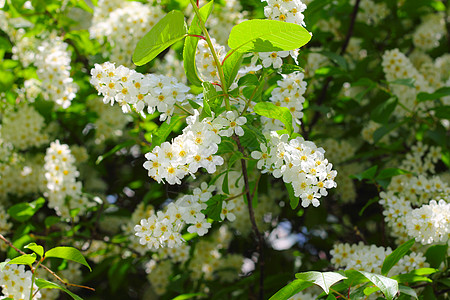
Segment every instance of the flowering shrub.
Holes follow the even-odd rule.
[[[5,0],[0,2],[0,299],[280,299],[445,299],[449,298],[450,210],[450,54],[450,1],[295,0],[231,1]]]

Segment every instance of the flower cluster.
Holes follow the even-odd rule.
[[[242,10],[242,7],[239,0],[229,0],[225,1],[225,5],[221,6],[216,5],[212,14],[208,19],[207,26],[209,27],[209,31],[210,35],[214,37],[220,44],[226,44],[228,40],[229,34],[231,31],[232,27],[238,24],[246,18],[247,12]]]
[[[391,248],[378,247],[374,245],[365,245],[361,242],[358,244],[335,244],[333,248],[330,252],[331,256],[331,263],[335,265],[336,268],[343,267],[346,269],[352,269],[374,273],[381,274],[381,268],[385,258],[392,252]],[[406,273],[418,268],[422,268],[428,266],[422,253],[418,252],[413,252],[405,256],[390,270],[389,274],[397,274]]]
[[[211,239],[203,239],[198,242],[194,250],[188,265],[188,268],[193,279],[200,280],[202,277],[207,280],[213,280],[216,276],[223,282],[229,282],[238,279],[238,273],[242,267],[243,261],[242,255],[234,254],[222,254],[220,250],[223,249],[227,249],[232,238],[232,234],[225,226],[221,226],[218,230],[214,231],[210,238]]]
[[[4,115],[0,129],[0,134],[5,141],[7,141],[13,145],[17,150],[23,150],[34,146],[36,147],[40,146],[48,141],[48,135],[42,132],[45,125],[44,119],[31,105],[22,105],[15,111],[10,111]]]
[[[187,230],[191,233],[197,233],[200,237],[206,234],[211,226],[202,212],[207,206],[204,202],[210,199],[211,195],[211,191],[207,188],[205,193],[197,193],[193,195],[184,195],[176,201],[169,204],[164,211],[152,212],[149,218],[140,220],[140,224],[134,227],[135,233],[140,239],[141,245],[146,245],[151,249],[157,249],[165,247],[173,248],[181,246],[183,239],[180,232],[186,224],[190,225]]]
[[[156,75],[150,74],[144,75],[128,68],[123,66],[116,68],[114,64],[107,62],[101,65],[97,64],[91,71],[91,83],[104,98],[104,103],[111,103],[118,102],[124,112],[131,112],[131,106],[139,113],[144,114],[143,111],[146,105],[149,114],[154,113],[156,109],[161,113],[160,120],[170,119],[174,110],[174,106],[177,102],[181,103],[186,100],[189,89],[186,85],[178,82],[175,78],[162,75]]]
[[[288,141],[288,135],[285,134],[280,136],[275,132],[271,132],[269,138],[268,148],[265,144],[261,144],[261,151],[254,151],[250,154],[254,159],[258,159],[257,167],[265,172],[271,172],[274,177],[278,178],[282,177],[285,183],[291,183],[296,197],[300,197],[302,201],[301,205],[306,208],[311,204],[316,207],[320,204],[318,199],[328,194],[327,189],[336,187],[336,183],[333,179],[338,175],[336,171],[332,170],[332,164],[327,161],[324,157],[324,149],[318,148],[312,141],[306,141],[300,137]]]
[[[6,264],[2,270],[0,270],[0,287],[2,287],[2,299],[13,298],[11,299],[37,299],[41,298],[41,294],[39,292],[32,298],[30,296],[32,281],[32,274],[30,270],[25,271],[25,266],[23,265]],[[36,291],[38,286],[34,285],[33,290]],[[8,258],[6,262],[10,261]]]
[[[371,25],[376,25],[387,16],[389,15],[389,10],[386,4],[382,2],[380,3],[376,3],[371,0],[361,0],[359,10],[357,16],[357,20],[365,23]],[[355,5],[354,0],[353,1],[352,5]]]
[[[382,66],[388,82],[393,82],[400,79],[414,79],[414,88],[399,84],[392,84],[391,87],[393,92],[404,106],[411,110],[428,108],[426,102],[417,103],[416,98],[418,92],[432,92],[428,83],[422,74],[418,71],[407,57],[397,49],[393,49],[385,52],[382,58]],[[406,114],[405,110],[400,105],[396,107],[395,113],[401,116]]]
[[[405,158],[400,165],[400,168],[404,169],[413,173],[422,174],[428,173],[435,174],[435,166],[434,166],[441,157],[441,148],[437,146],[429,146],[420,142],[415,145],[411,146],[411,151],[407,153]]]
[[[220,84],[220,78],[217,69],[216,63],[207,43],[205,40],[199,40],[196,52],[195,59],[196,64],[199,75],[202,80],[210,82]],[[226,51],[224,46],[218,44],[215,39],[211,39],[212,43],[219,60],[221,61],[225,58]]]
[[[408,235],[414,237],[418,243],[419,242],[425,245],[435,243],[447,243],[450,235],[450,204],[441,199],[439,202],[431,200],[428,205],[424,205],[417,209],[413,209],[405,216]]]
[[[107,0],[100,0],[95,8],[93,20],[92,24],[89,30],[91,38],[95,38],[103,43],[105,36],[107,41],[111,46],[111,61],[119,64],[131,67],[133,65],[130,59],[137,43],[164,15],[161,5],[153,6],[135,1]]]
[[[290,111],[294,119],[298,123],[300,123],[300,120],[303,116],[303,103],[305,102],[305,98],[303,96],[306,90],[307,83],[304,80],[304,73],[299,72],[295,72],[287,75],[283,75],[283,79],[278,81],[277,82],[278,87],[272,91],[270,99],[275,105],[283,107],[287,107]]]
[[[63,218],[70,218],[70,210],[79,209],[78,215],[85,213],[86,208],[90,204],[85,196],[81,193],[82,183],[75,179],[80,175],[75,166],[75,159],[70,150],[68,145],[60,144],[59,140],[56,141],[51,143],[46,153],[44,167],[46,172],[45,177],[47,181],[48,197],[48,206],[56,210],[56,213]]]
[[[298,25],[305,26],[304,17],[303,13],[307,6],[300,0],[262,0],[268,2],[264,9],[264,13],[267,18],[271,20],[275,20],[298,24]],[[261,52],[254,55],[255,59],[259,58],[265,68],[272,66],[277,69],[281,67],[283,63],[282,59],[290,55],[297,62],[298,50],[272,52]]]
[[[446,31],[445,26],[445,21],[444,14],[431,14],[425,16],[422,21],[422,22],[417,28],[413,35],[413,42],[415,47],[424,51],[428,51],[436,48],[439,44],[439,40],[444,36]]]
[[[43,156],[39,155],[33,156],[22,156],[15,153],[11,156],[9,163],[4,164],[0,162],[0,203],[5,201],[9,198],[8,195],[22,196],[31,193],[37,193],[45,190],[45,186],[43,178]]]
[[[301,0],[264,0],[267,4],[264,9],[264,13],[267,18],[271,20],[276,20],[288,22],[297,24],[302,26],[306,26],[304,21],[304,17],[303,13],[307,7]]]
[[[224,117],[220,116],[216,118],[206,118],[200,121],[198,110],[194,115],[187,118],[187,127],[183,129],[183,133],[175,138],[172,143],[166,142],[156,147],[150,152],[145,155],[148,161],[144,163],[144,168],[148,169],[148,175],[159,182],[165,180],[170,184],[181,184],[181,179],[188,174],[194,175],[200,167],[206,169],[208,173],[214,173],[217,166],[222,165],[224,161],[222,157],[214,155],[218,149],[218,145],[221,141],[221,136],[230,136],[235,133],[239,136],[243,136],[244,132],[241,126],[246,122],[246,117],[238,117],[237,112],[233,111],[226,112]]]
[[[68,44],[64,42],[61,37],[55,36],[51,36],[42,42],[38,48],[36,56],[35,64],[38,69],[37,72],[40,80],[42,81],[43,95],[46,100],[52,100],[58,105],[65,109],[71,105],[71,101],[75,98],[78,87],[70,76],[70,72],[71,68],[70,64],[71,60],[69,51],[67,50]]]

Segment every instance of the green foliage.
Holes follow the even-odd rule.
[[[326,294],[329,294],[331,286],[340,281],[347,278],[347,277],[344,276],[336,272],[323,272],[309,271],[311,272],[298,273],[296,274],[296,278],[302,280],[309,282],[310,282],[319,286],[323,289]]]
[[[416,240],[412,239],[402,244],[389,255],[386,257],[383,263],[381,270],[381,274],[383,275],[387,275],[388,273],[392,268],[401,258],[407,254],[410,249],[414,244],[415,241]]]
[[[179,11],[174,10],[170,12],[163,18],[139,41],[133,54],[133,62],[138,66],[144,65],[152,60],[160,53],[178,41],[187,36],[188,32],[187,26],[184,20],[184,15]]]
[[[273,104],[274,103],[266,102],[259,102],[261,103],[257,103],[254,107],[254,112],[259,115],[279,120],[286,126],[286,130],[287,130],[289,134],[291,134],[293,130],[292,121],[292,116],[288,108],[284,107],[280,107]]]
[[[82,298],[73,293],[69,290],[64,287],[52,282],[42,279],[36,279],[35,283],[38,287],[40,289],[58,289],[63,291],[72,297],[72,299],[79,300],[83,300]]]
[[[227,198],[225,195],[215,195],[205,203],[209,206],[203,211],[209,218],[210,218],[216,221],[221,221],[220,214],[221,214],[223,201]]]
[[[233,50],[244,53],[249,52],[267,52],[289,50],[297,49],[308,43],[311,38],[310,34],[306,29],[299,25],[280,21],[270,20],[247,20],[233,27],[228,40],[228,46]]]
[[[243,54],[239,52],[233,52],[233,50],[230,50],[227,54],[225,61],[223,63],[223,68],[226,86],[225,89],[228,89],[233,82],[241,66],[243,59]]]
[[[176,127],[180,125],[181,121],[184,120],[184,117],[175,115],[169,120],[171,121],[168,120],[161,125],[157,131],[152,133],[152,143],[151,147],[153,148],[162,144]]]
[[[87,267],[91,272],[92,270],[91,268],[84,257],[78,249],[71,247],[64,247],[60,246],[62,247],[56,247],[49,250],[45,252],[45,258],[59,258],[68,260],[76,262],[81,264]]]
[[[311,282],[299,279],[296,279],[281,289],[270,298],[269,300],[286,300],[305,289],[314,284]]]
[[[36,254],[34,253],[30,254],[25,254],[12,259],[12,260],[9,261],[8,264],[21,264],[30,266],[35,262],[36,258]]]
[[[366,272],[362,271],[357,271],[363,275],[372,282],[375,286],[381,290],[381,292],[385,295],[386,299],[391,300],[395,297],[398,291],[398,285],[397,281],[394,280],[381,275]]]
[[[196,85],[202,85],[202,80],[198,77],[196,64],[195,63],[195,55],[199,38],[192,36],[187,36],[185,40],[183,52],[183,63],[186,76],[190,83]],[[189,28],[188,35],[202,35],[203,33],[201,28],[199,22],[197,15],[194,15],[194,17]],[[205,23],[206,21],[213,10],[214,1],[209,1],[206,5],[202,6],[199,10],[201,18]]]
[[[41,197],[36,200],[28,203],[23,202],[12,206],[8,209],[8,214],[13,218],[20,222],[24,222],[28,220],[43,206],[45,202],[44,198]]]
[[[35,243],[31,243],[23,247],[31,250],[37,254],[41,257],[45,256],[44,255],[44,248],[42,246],[38,245]]]

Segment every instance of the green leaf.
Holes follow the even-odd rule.
[[[414,299],[418,299],[418,297],[415,291],[411,288],[407,286],[401,285],[399,285],[399,290],[401,294],[405,294],[410,296],[414,298]]]
[[[247,74],[245,75],[239,79],[238,84],[240,86],[255,86],[259,84],[259,81],[257,76],[253,74]]]
[[[91,267],[89,265],[79,250],[75,248],[71,247],[68,247],[62,246],[60,247],[56,247],[49,250],[45,253],[45,258],[52,258],[50,257],[64,259],[76,262],[81,264],[89,268],[90,271],[92,271]]]
[[[190,294],[186,294],[180,295],[172,299],[173,300],[181,300],[190,299],[196,297],[204,297],[208,296],[202,293],[188,293]]]
[[[400,259],[406,255],[415,242],[415,239],[411,239],[401,245],[385,258],[381,270],[381,274],[383,275],[387,275],[388,273],[395,265]]]
[[[422,92],[417,95],[417,99],[420,103],[421,102],[438,99],[444,97],[449,96],[450,94],[450,87],[444,87],[437,90],[433,93],[428,93]]]
[[[342,69],[346,71],[348,67],[347,68],[347,63],[344,57],[334,52],[324,51],[320,51],[319,53],[329,58],[334,62]]]
[[[397,105],[398,101],[396,97],[392,97],[378,105],[372,112],[371,115],[371,119],[376,122],[384,124],[388,122],[391,115],[395,109]]]
[[[229,194],[229,186],[228,177],[229,171],[227,171],[224,176],[224,178],[222,184],[222,190],[225,194]]]
[[[368,286],[370,287],[366,287],[363,292],[364,292],[364,295],[368,296],[377,291],[380,290],[378,287],[374,286]]]
[[[205,213],[205,214],[210,218],[216,221],[223,221],[220,217],[221,212],[222,210],[222,206],[223,200],[227,198],[227,196],[223,195],[215,195],[205,203],[209,206],[201,212]]]
[[[281,73],[284,74],[289,74],[295,72],[304,72],[304,69],[297,65],[293,64],[291,64],[283,63],[282,67],[281,68]]]
[[[55,216],[50,216],[46,217],[44,221],[46,228],[50,228],[53,225],[59,222],[60,222],[60,218]]]
[[[393,177],[398,175],[402,175],[412,173],[410,172],[402,169],[396,168],[388,168],[380,171],[378,175],[374,178],[377,180],[389,179]]]
[[[10,42],[7,38],[0,36],[0,50],[3,50],[7,52],[10,52],[12,48],[12,46]]]
[[[281,289],[270,298],[268,299],[271,300],[286,300],[293,296],[299,292],[311,286],[313,284],[310,282],[298,279],[296,279]]]
[[[41,197],[36,200],[28,203],[25,202],[14,205],[8,209],[8,213],[11,217],[20,222],[24,222],[31,218],[44,204],[45,203],[45,199]]]
[[[86,0],[71,0],[73,6],[78,7],[92,14],[94,12],[92,8],[84,1]]]
[[[288,132],[290,135],[293,131],[292,120],[292,116],[288,108],[284,107],[277,106],[270,102],[258,102],[254,107],[254,112],[259,115],[279,120],[285,125]]]
[[[173,115],[170,121],[170,123],[167,121],[162,124],[152,135],[152,148],[153,148],[160,145],[164,142],[165,142],[170,133],[173,131],[184,118],[183,116],[177,115]]]
[[[149,32],[145,34],[143,38],[138,42],[132,58],[133,62],[138,66],[143,65],[154,59],[157,55],[176,42],[184,38],[187,34],[187,26],[184,20],[184,15],[179,11],[174,10],[170,12],[156,24],[153,27]]]
[[[432,109],[435,111],[435,115],[437,118],[450,120],[450,106],[439,106]]]
[[[398,79],[391,82],[387,82],[390,84],[399,85],[409,86],[407,87],[415,88],[415,80],[412,78],[406,78],[404,79]]]
[[[381,275],[371,273],[362,271],[358,271],[368,279],[376,286],[380,289],[388,300],[392,300],[394,298],[398,291],[398,285],[397,281],[394,280]]]
[[[430,267],[435,268],[439,268],[442,262],[445,260],[447,252],[448,245],[444,244],[446,245],[434,245],[429,247],[425,253],[426,260],[430,265]]]
[[[384,125],[376,130],[373,135],[373,139],[375,144],[379,141],[387,134],[396,128],[402,125],[402,122],[398,123],[392,123]]]
[[[430,268],[422,268],[420,269],[414,270],[406,274],[402,274],[396,275],[391,277],[391,279],[397,280],[397,282],[402,283],[406,283],[425,282],[434,282],[430,278],[423,276],[433,274],[440,271],[438,269]]]
[[[346,279],[346,277],[336,272],[325,272],[309,271],[311,272],[297,273],[295,278],[299,279],[313,283],[319,286],[323,289],[326,294],[329,294],[329,289],[332,285],[341,280]]]
[[[351,175],[350,178],[353,178],[358,180],[361,181],[365,179],[370,180],[374,179],[378,168],[378,166],[376,165],[368,169],[362,172],[362,173]]]
[[[196,64],[195,61],[195,56],[199,37],[187,36],[184,44],[183,55],[183,63],[185,72],[188,79],[192,84],[198,86],[202,85],[202,80],[198,77]],[[213,9],[214,1],[210,1],[199,9],[200,15],[203,21],[206,22]],[[203,33],[201,28],[198,23],[199,21],[196,14],[193,19],[189,28],[189,35],[202,35]]]
[[[19,264],[28,265],[30,266],[35,262],[36,258],[36,254],[34,253],[30,254],[27,254],[19,256],[9,261],[8,264]]]
[[[243,53],[248,52],[268,52],[288,50],[293,50],[301,47],[310,41],[311,35],[306,29],[301,26],[296,24],[273,20],[259,20],[255,19],[242,22],[239,24],[233,27],[229,36],[228,45],[230,48]]]
[[[236,77],[236,76],[241,65],[243,60],[243,54],[239,52],[233,52],[233,50],[230,50],[227,54],[226,59],[223,63],[223,69],[225,80],[225,82],[226,86],[224,90],[228,90],[228,89],[231,85]]]
[[[290,201],[290,205],[293,210],[296,209],[299,203],[299,197],[295,197],[294,189],[290,183],[285,183],[286,189],[287,189]]]
[[[43,257],[44,253],[44,248],[42,246],[38,245],[35,243],[31,243],[23,247],[29,249],[33,251],[41,257]]]
[[[209,82],[203,82],[202,84],[203,88],[204,104],[204,109],[206,109],[205,104],[205,100],[208,105],[209,113],[208,111],[208,116],[212,116],[211,111],[212,111],[217,115],[219,114],[219,110],[223,101],[223,96],[220,96],[220,95],[216,90],[213,84]],[[202,119],[201,116],[200,119]]]
[[[359,212],[359,216],[362,216],[365,210],[372,204],[378,202],[379,198],[377,197],[373,197],[375,198],[370,199]]]
[[[122,149],[133,145],[135,144],[135,141],[131,140],[129,140],[115,146],[110,150],[104,154],[97,157],[96,163],[97,165],[101,163],[103,160],[117,152]]]
[[[64,287],[52,282],[42,279],[36,279],[35,282],[39,289],[58,289],[63,291],[70,295],[73,299],[78,300],[84,300]]]

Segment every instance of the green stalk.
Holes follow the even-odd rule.
[[[39,260],[37,264],[32,273],[33,274],[32,276],[31,287],[29,300],[32,300],[33,298],[33,288],[36,277],[36,273],[38,268],[42,262],[42,260]]]
[[[223,92],[224,92],[225,96],[224,95],[226,109],[230,112],[231,108],[229,101],[228,90],[224,76],[224,71],[223,73],[222,65],[214,49],[211,39],[207,30],[205,26],[205,23],[201,17],[199,10],[194,0],[190,0],[191,4],[198,19],[200,24],[200,26],[204,34],[207,43],[213,56],[219,75]]]

